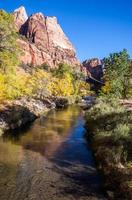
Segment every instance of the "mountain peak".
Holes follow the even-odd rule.
[[[75,66],[79,65],[80,63],[76,57],[76,53],[74,48],[72,44],[69,40],[67,36],[66,36],[58,22],[56,17],[49,17],[40,12],[32,14],[30,17],[28,17],[25,9],[22,5],[21,7],[15,10],[13,14],[14,15],[14,19],[15,25],[19,33],[27,38],[27,41],[22,40],[24,39],[19,39],[19,43],[20,47],[23,51],[23,55],[21,57],[21,61],[25,64],[31,64],[35,66],[41,65],[45,63],[52,67],[56,66],[60,63],[66,63],[70,65]]]
[[[13,14],[15,22],[17,28],[20,29],[23,24],[27,21],[28,17],[26,10],[24,6],[22,6],[14,10]]]
[[[37,13],[32,14],[30,18],[34,19],[35,20],[41,20],[39,21],[44,20],[45,17],[43,13],[39,12]]]

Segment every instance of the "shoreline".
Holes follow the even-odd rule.
[[[20,128],[22,128],[29,123],[31,123],[43,115],[46,115],[49,111],[53,109],[62,108],[67,106],[73,103],[74,102],[70,102],[68,98],[64,98],[60,97],[62,98],[51,99],[51,100],[47,98],[47,99],[42,100],[30,98],[24,98],[17,100],[8,102],[2,105],[5,105],[1,108],[0,109],[0,135],[4,134],[6,131],[13,130]]]
[[[55,109],[59,109],[64,108],[70,105],[77,104],[84,110],[89,108],[94,104],[95,98],[91,96],[85,97],[84,98],[80,97],[79,99],[75,96],[68,96],[70,97],[65,97],[47,98],[42,100],[33,98],[25,98],[25,97],[20,99],[6,102],[1,105],[4,105],[0,107],[0,135],[4,134],[4,132],[15,129],[22,128],[29,123],[31,123],[40,117],[47,114],[50,110]]]

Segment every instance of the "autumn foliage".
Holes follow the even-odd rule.
[[[11,100],[20,98],[26,96],[43,99],[43,98],[48,97],[54,96],[65,97],[74,95],[76,96],[86,94],[89,90],[89,85],[77,78],[78,74],[72,69],[72,67],[65,64],[60,64],[56,69],[51,71],[41,67],[41,66],[35,67],[37,68],[32,67],[30,72],[26,72],[25,70],[20,67],[19,58],[19,54],[22,53],[19,49],[16,41],[18,37],[20,37],[17,33],[15,29],[12,15],[9,14],[2,10],[0,12],[0,102],[7,100]]]

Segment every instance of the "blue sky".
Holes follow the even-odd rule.
[[[75,47],[76,48],[78,57],[82,60],[85,60],[86,58],[97,57],[102,58],[112,52],[120,51],[124,48],[128,49],[127,50],[132,58],[132,0],[0,0],[0,8],[4,9],[9,12],[22,5],[25,7],[29,15],[36,12],[42,12],[46,15],[51,16],[57,16],[58,20],[64,31],[70,39]]]

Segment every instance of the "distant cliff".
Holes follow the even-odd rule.
[[[91,89],[96,91],[97,93],[99,89],[100,91],[101,86],[104,84],[103,77],[103,66],[101,60],[100,60],[97,58],[92,58],[94,59],[85,60],[82,64],[82,69],[86,72],[87,76],[87,82],[91,84]]]
[[[86,71],[88,76],[90,75],[96,79],[100,81],[101,81],[101,80],[103,76],[103,67],[101,62],[102,61],[97,58],[92,58],[94,59],[90,59],[83,62],[83,66]]]
[[[16,27],[19,33],[27,39],[22,39],[21,37],[18,41],[18,42],[20,46],[23,51],[23,53],[20,59],[25,64],[31,64],[34,66],[45,64],[47,64],[51,67],[55,67],[56,66],[60,63],[66,63],[73,66],[77,66],[81,64],[80,63],[79,61],[76,57],[76,52],[73,46],[69,40],[64,33],[57,21],[57,17],[49,17],[45,16],[41,13],[32,14],[29,18],[24,7],[19,7],[21,8],[16,9],[13,13],[15,24]]]

